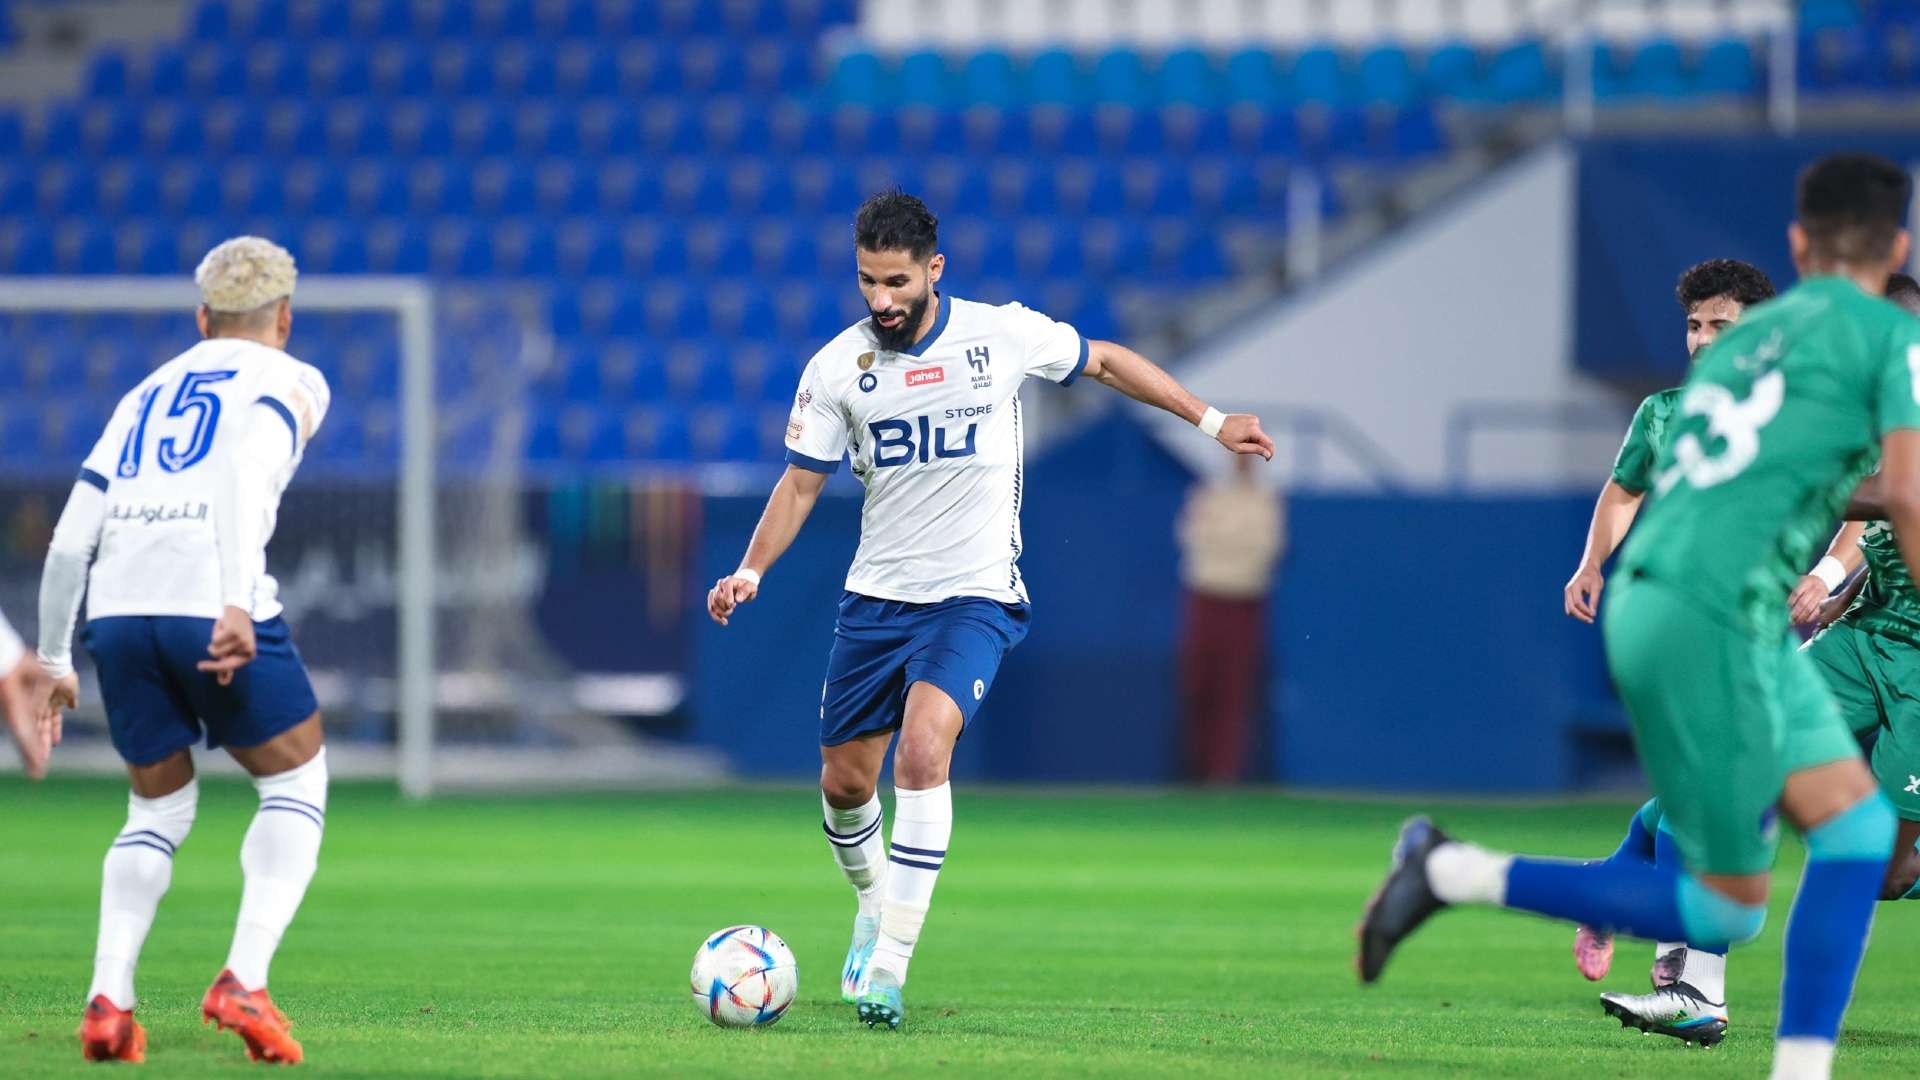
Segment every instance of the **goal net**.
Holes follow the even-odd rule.
[[[446,789],[612,787],[699,783],[722,777],[719,758],[653,735],[683,700],[682,663],[665,647],[600,664],[549,631],[568,626],[554,587],[578,545],[555,543],[552,507],[581,500],[578,478],[526,475],[532,383],[554,366],[551,345],[516,297],[483,288],[436,287],[416,278],[301,278],[290,351],[322,370],[333,389],[332,409],[284,500],[268,558],[328,726],[331,769],[340,776],[392,776],[410,796]],[[120,394],[195,340],[193,286],[180,278],[0,278],[0,608],[33,640],[40,561],[75,472]],[[85,648],[75,647],[84,696],[54,763],[57,769],[118,770]],[[202,755],[202,767],[227,768],[225,755]],[[673,529],[671,516],[639,527]]]

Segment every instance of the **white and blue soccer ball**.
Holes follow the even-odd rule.
[[[740,925],[721,930],[708,937],[696,952],[691,971],[691,991],[694,1004],[715,1026],[738,1028],[770,1025],[778,1020],[792,1004],[798,989],[797,963],[788,945],[777,935],[762,926]]]

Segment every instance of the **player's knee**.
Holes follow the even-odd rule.
[[[1748,904],[1723,895],[1709,888],[1691,876],[1684,876],[1679,883],[1679,909],[1689,945],[1720,953],[1730,946],[1744,943],[1758,937],[1764,927],[1766,915],[1765,903]]]
[[[1890,858],[1898,826],[1891,804],[1879,790],[1874,792],[1805,833],[1809,860],[1879,861]]]
[[[946,782],[952,747],[934,739],[919,738],[911,739],[903,737],[896,751],[894,766],[895,783],[900,787],[912,790],[922,790],[937,787]]]
[[[821,789],[828,802],[837,807],[851,807],[863,805],[873,797],[875,790],[875,781],[855,770],[828,765],[823,767],[821,777]]]

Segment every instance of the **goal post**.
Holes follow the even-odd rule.
[[[416,798],[431,794],[434,777],[435,704],[435,599],[436,497],[435,300],[433,286],[418,278],[369,276],[302,276],[295,291],[296,312],[388,312],[398,319],[399,385],[399,459],[396,482],[396,776],[403,793]],[[189,313],[200,303],[196,288],[183,277],[102,276],[44,277],[0,277],[0,312]]]

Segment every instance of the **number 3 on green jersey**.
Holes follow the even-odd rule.
[[[1683,479],[1696,488],[1709,488],[1725,482],[1742,473],[1758,456],[1760,431],[1776,417],[1785,399],[1785,376],[1778,368],[1756,379],[1747,398],[1739,398],[1724,386],[1703,382],[1688,388],[1681,403],[1682,415],[1707,417],[1707,437],[1724,443],[1717,453],[1710,453],[1698,435],[1688,432],[1676,439],[1672,447],[1673,463],[1660,475],[1655,489],[1662,496]],[[1920,346],[1908,352],[1910,366],[1920,357]],[[1920,402],[1920,368],[1915,371],[1916,400]]]

